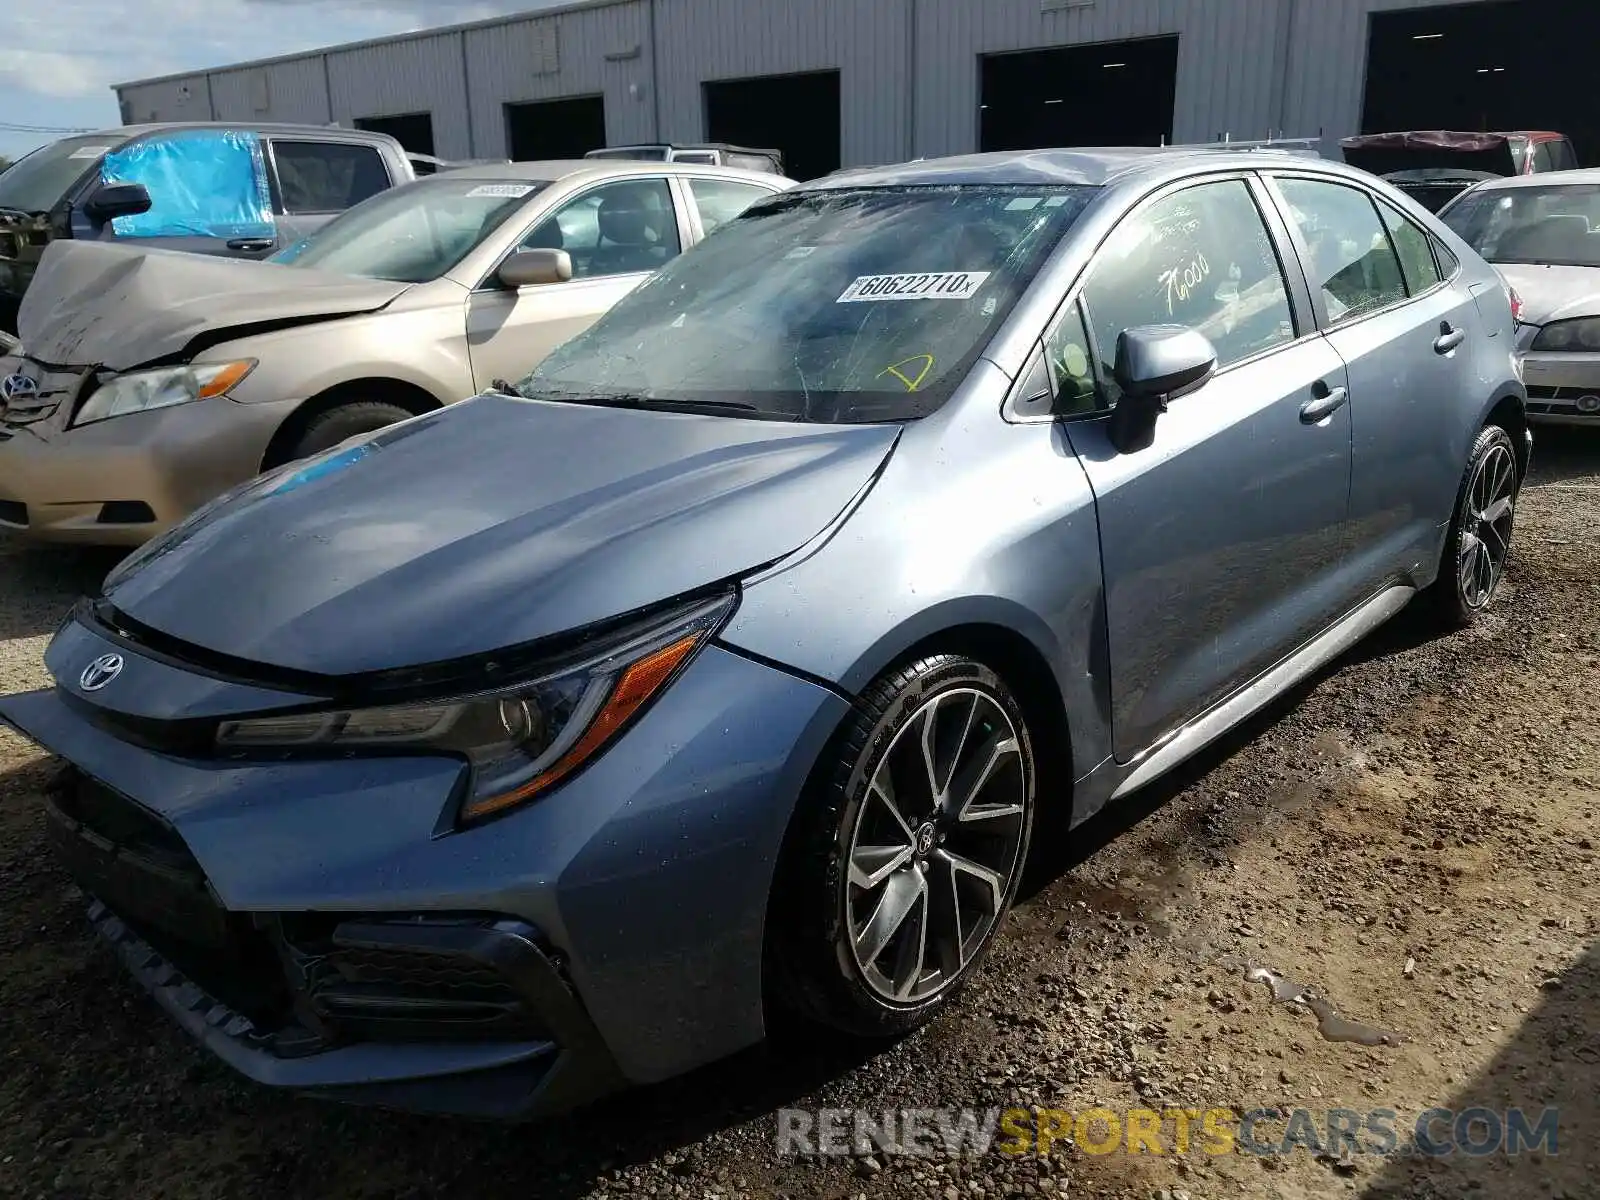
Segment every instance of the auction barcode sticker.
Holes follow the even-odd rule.
[[[482,198],[491,197],[517,199],[523,198],[536,190],[536,185],[511,183],[504,184],[486,184],[475,187],[466,194],[468,198]]]
[[[967,300],[975,294],[989,276],[990,272],[941,272],[936,273],[866,276],[855,279],[839,297],[837,303],[846,303],[926,299]]]

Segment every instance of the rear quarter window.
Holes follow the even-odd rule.
[[[387,189],[391,182],[382,154],[373,146],[341,142],[295,141],[274,139],[273,148],[280,193],[284,211],[290,214],[338,213]]]

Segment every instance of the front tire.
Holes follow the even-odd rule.
[[[298,461],[330,449],[351,438],[375,432],[416,415],[410,411],[396,404],[378,401],[352,401],[332,408],[311,419],[290,450],[289,461]]]
[[[1502,580],[1510,549],[1516,502],[1523,479],[1511,435],[1499,425],[1486,426],[1476,439],[1461,481],[1455,512],[1448,532],[1437,579],[1429,593],[1436,619],[1445,629],[1462,629],[1474,623],[1489,606]]]
[[[1036,773],[1032,743],[1021,706],[999,676],[983,663],[943,653],[921,659],[876,681],[820,762],[795,817],[776,879],[768,966],[773,998],[805,1019],[856,1035],[892,1037],[930,1020],[978,969],[1014,898],[1024,868],[1034,818]]]

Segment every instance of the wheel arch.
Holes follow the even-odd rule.
[[[963,654],[991,666],[1016,694],[1032,733],[1042,795],[1069,795],[1075,766],[1068,698],[1051,664],[1064,658],[1050,627],[1030,610],[1012,601],[991,597],[954,600],[927,610],[884,635],[845,672],[840,684],[852,696],[860,695],[875,680],[915,660],[937,653]]]
[[[1526,477],[1531,457],[1531,448],[1529,434],[1531,427],[1527,419],[1525,399],[1514,391],[1506,391],[1499,394],[1489,405],[1480,424],[1480,430],[1490,425],[1497,425],[1505,429],[1511,437],[1521,477]]]
[[[307,399],[282,421],[272,437],[262,459],[261,470],[266,471],[284,463],[290,450],[316,418],[344,404],[364,400],[392,403],[418,416],[445,406],[434,394],[417,384],[391,377],[371,376],[342,382],[327,388]]]

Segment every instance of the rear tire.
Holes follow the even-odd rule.
[[[356,401],[339,405],[313,417],[289,451],[289,461],[297,461],[328,450],[353,437],[375,432],[397,422],[409,419],[416,414],[395,404],[377,401]]]
[[[1510,549],[1516,502],[1523,479],[1511,435],[1499,425],[1488,425],[1479,433],[1464,470],[1436,581],[1426,594],[1436,620],[1446,630],[1459,630],[1474,623],[1488,607],[1499,588]]]
[[[1021,706],[994,670],[964,656],[940,654],[918,660],[876,681],[825,752],[795,814],[775,881],[767,953],[769,996],[797,1016],[853,1035],[877,1037],[899,1035],[931,1020],[978,969],[1014,898],[1026,861],[1035,808],[1036,772],[1032,744]]]

